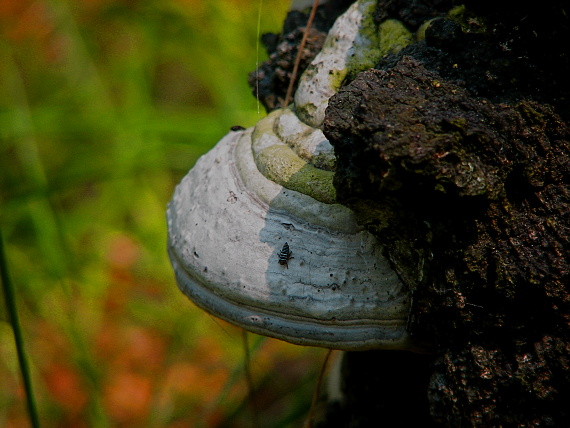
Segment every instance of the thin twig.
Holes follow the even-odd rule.
[[[312,24],[315,16],[319,1],[320,0],[315,0],[304,32],[302,40],[298,50],[291,78],[287,91],[285,99],[283,108],[285,109],[288,105],[291,99],[293,89],[294,85],[296,79],[301,58]]]
[[[259,2],[258,17],[257,24],[256,47],[256,65],[255,74],[256,72],[255,79],[255,93],[257,105],[257,114],[259,120],[260,118],[260,109],[259,86],[259,75],[260,45],[261,19],[262,11],[262,7],[263,1],[261,0]]]

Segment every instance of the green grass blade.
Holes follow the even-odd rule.
[[[16,305],[14,292],[7,269],[7,262],[4,250],[2,233],[0,229],[0,271],[1,279],[7,313],[13,330],[20,369],[25,388],[28,412],[32,428],[38,428],[40,427],[38,414],[33,391],[30,370],[24,346],[24,342]]]

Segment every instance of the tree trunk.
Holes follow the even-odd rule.
[[[410,426],[558,427],[570,426],[570,295],[570,82],[570,9],[565,11],[562,0],[537,3],[472,1],[459,8],[444,0],[380,0],[376,12],[378,23],[390,18],[399,19],[411,30],[425,35],[422,40],[384,58],[375,68],[359,74],[330,99],[323,130],[335,148],[338,164],[335,179],[338,200],[355,211],[361,222],[384,244],[387,257],[414,296],[408,329],[429,352],[423,356],[388,350],[347,355],[343,369],[344,402],[331,405],[328,418],[319,427]]]

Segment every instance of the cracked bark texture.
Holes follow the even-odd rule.
[[[570,394],[570,128],[568,124],[568,52],[548,44],[569,31],[568,18],[554,17],[551,29],[545,22],[545,10],[563,12],[558,2],[544,2],[541,12],[520,22],[521,11],[508,15],[508,9],[477,7],[478,17],[464,9],[459,19],[439,18],[427,29],[425,39],[382,61],[377,68],[361,73],[330,99],[323,130],[334,146],[338,163],[335,181],[339,201],[355,210],[361,222],[381,240],[397,272],[414,294],[410,330],[418,340],[430,344],[433,357],[427,394],[431,423],[440,426],[570,426],[570,410],[567,405]],[[406,369],[395,361],[391,370]],[[402,411],[415,403],[405,402],[400,405]],[[542,39],[542,48],[530,37]],[[389,17],[390,8],[382,10]]]

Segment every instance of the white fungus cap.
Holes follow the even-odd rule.
[[[298,344],[348,350],[383,349],[405,349],[413,347],[406,329],[410,303],[409,292],[392,269],[375,237],[358,225],[354,215],[348,208],[336,203],[333,181],[335,161],[333,148],[318,128],[307,117],[312,109],[305,108],[302,122],[293,109],[277,110],[258,122],[255,128],[229,133],[208,153],[202,157],[177,187],[168,208],[168,250],[180,289],[196,304],[213,315],[253,332]],[[316,90],[311,84],[302,84],[296,95],[308,105],[321,105],[324,91]],[[363,20],[353,18],[359,10],[370,11],[370,0],[362,0],[348,10],[351,25],[359,25]],[[293,258],[283,256],[280,264],[279,254],[287,242]],[[328,55],[346,55],[346,44],[340,44],[341,53],[328,49]]]
[[[180,289],[199,306],[214,315],[253,332],[299,344],[341,349],[406,348],[408,344],[406,325],[409,308],[409,300],[406,289],[381,253],[381,247],[373,236],[358,226],[351,211],[339,204],[327,204],[267,179],[257,169],[251,148],[252,129],[227,134],[212,151],[202,157],[177,187],[168,208],[169,252]],[[294,257],[288,261],[288,266],[280,264],[278,255],[286,241]]]

